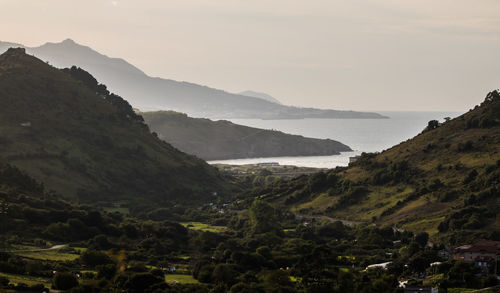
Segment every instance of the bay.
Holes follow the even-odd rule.
[[[255,158],[214,161],[209,161],[210,165],[218,163],[237,165],[267,162],[277,162],[283,165],[293,165],[306,167],[329,168],[348,165],[349,158],[364,152],[380,152],[413,137],[422,131],[430,120],[444,121],[445,116],[453,118],[459,116],[460,112],[426,112],[394,111],[377,112],[390,118],[388,119],[305,119],[287,120],[233,119],[229,121],[237,124],[266,129],[273,129],[287,133],[300,135],[308,137],[337,140],[351,147],[354,152],[345,152],[340,155],[330,156],[289,157]]]

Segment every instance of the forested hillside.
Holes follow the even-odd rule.
[[[153,203],[162,205],[180,198],[196,201],[209,201],[215,192],[221,195],[226,194],[232,185],[220,177],[217,170],[196,157],[184,153],[155,137],[144,123],[143,118],[135,114],[128,102],[120,97],[109,92],[104,85],[100,84],[88,73],[78,68],[59,70],[34,57],[25,54],[23,49],[11,49],[0,56],[0,159],[18,167],[45,184],[46,188],[63,196],[82,202],[132,201],[143,204]]]
[[[448,259],[440,254],[446,246],[435,242],[432,248],[428,246],[428,234],[396,230],[391,227],[378,227],[371,225],[344,226],[340,221],[298,219],[286,209],[278,209],[260,199],[242,207],[242,203],[209,205],[197,210],[174,205],[166,214],[158,211],[136,217],[115,210],[69,203],[46,191],[42,185],[18,169],[9,165],[0,164],[0,292],[44,292],[70,289],[74,292],[127,292],[131,293],[154,292],[198,292],[202,293],[227,292],[255,292],[264,293],[287,292],[364,292],[398,292],[398,278],[410,280],[412,286],[425,284],[445,288],[478,288],[495,285],[496,279],[471,264]],[[386,268],[365,269],[370,264],[385,264]],[[442,262],[439,266],[429,267],[436,261]]]

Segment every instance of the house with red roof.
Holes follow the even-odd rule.
[[[465,262],[473,262],[476,266],[484,269],[488,268],[490,264],[495,263],[498,259],[500,255],[500,241],[483,240],[471,245],[466,245],[460,246],[455,248],[453,258],[457,260],[462,260]]]

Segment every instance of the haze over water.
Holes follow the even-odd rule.
[[[333,156],[289,157],[256,158],[214,161],[210,161],[211,164],[218,163],[238,165],[245,164],[253,164],[263,162],[278,162],[282,165],[293,165],[306,167],[329,168],[348,165],[349,157],[365,152],[380,152],[413,137],[422,131],[430,120],[444,121],[444,117],[454,118],[462,113],[456,112],[408,112],[390,111],[392,112],[378,112],[391,118],[389,119],[316,119],[282,120],[238,119],[232,119],[231,121],[238,124],[265,129],[273,129],[293,134],[302,135],[308,137],[337,140],[351,147],[355,151]]]

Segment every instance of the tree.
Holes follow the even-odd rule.
[[[258,174],[260,176],[266,177],[271,175],[273,174],[270,170],[266,169],[262,169]]]
[[[92,239],[90,246],[95,249],[105,250],[111,248],[112,245],[110,243],[106,235],[101,234],[96,236]]]
[[[428,124],[424,131],[429,131],[435,129],[439,127],[439,121],[437,120],[430,120],[428,123]]]
[[[281,230],[280,228],[276,210],[268,203],[264,201],[260,200],[255,200],[251,206],[249,210],[253,233],[257,234],[269,232],[277,232]]]
[[[485,99],[485,102],[492,102],[492,101],[500,99],[500,92],[498,89],[488,93]]]
[[[61,290],[69,290],[74,287],[78,286],[78,281],[76,277],[73,273],[69,272],[57,272],[54,277],[53,280],[52,285],[54,289]]]
[[[256,253],[262,256],[267,259],[272,259],[272,256],[270,248],[267,246],[262,246],[258,248],[257,247]]]
[[[155,285],[164,283],[164,279],[158,277],[150,273],[134,273],[128,280],[125,284],[125,288],[128,289],[128,292],[133,293],[140,293],[144,292],[149,288]]]
[[[309,192],[314,193],[319,191],[324,188],[325,188],[325,185],[327,178],[326,174],[322,172],[318,172],[310,176],[308,180],[308,186]]]
[[[429,234],[425,232],[420,232],[422,233],[418,233],[415,237],[415,241],[422,247],[425,247],[427,245],[429,238]]]
[[[116,272],[116,265],[114,264],[107,264],[105,265],[98,265],[96,268],[96,269],[98,273],[98,278],[103,279],[101,278],[108,279],[108,280],[113,278]]]
[[[202,282],[203,283],[209,283],[211,282],[212,274],[214,270],[214,265],[210,264],[205,264],[207,265],[204,265],[200,268],[195,277],[197,277],[198,281]]]
[[[289,275],[286,271],[282,270],[273,270],[264,275],[264,282],[272,287],[293,287],[293,283],[290,279]]]
[[[408,264],[411,269],[415,272],[425,272],[425,270],[429,267],[430,263],[436,260],[437,260],[437,256],[434,250],[427,250],[425,251],[421,251],[417,253],[411,257]]]
[[[317,234],[324,237],[335,238],[341,238],[346,235],[345,228],[345,227],[342,222],[338,221],[337,221],[333,223],[329,223],[321,225],[317,230]]]
[[[397,283],[396,278],[392,275],[382,275],[384,276],[378,278],[372,282],[371,288],[371,292],[394,292],[394,288],[395,288]]]
[[[230,290],[230,293],[265,293],[265,291],[257,285],[254,283],[248,284],[241,282],[232,286]]]
[[[87,250],[80,256],[80,260],[83,264],[94,267],[94,266],[113,263],[110,257],[105,253],[100,251],[88,250]]]
[[[234,284],[237,276],[239,275],[238,271],[236,271],[235,266],[236,265],[230,264],[218,264],[213,271],[212,276],[212,280],[216,283],[221,282],[230,285]]]
[[[467,287],[471,288],[479,285],[479,279],[475,277],[479,270],[474,264],[470,263],[466,263],[462,261],[456,261],[446,274],[447,280],[451,286],[458,287]]]
[[[214,288],[209,291],[209,293],[224,293],[228,292],[228,289],[226,285],[222,283],[217,284]]]

